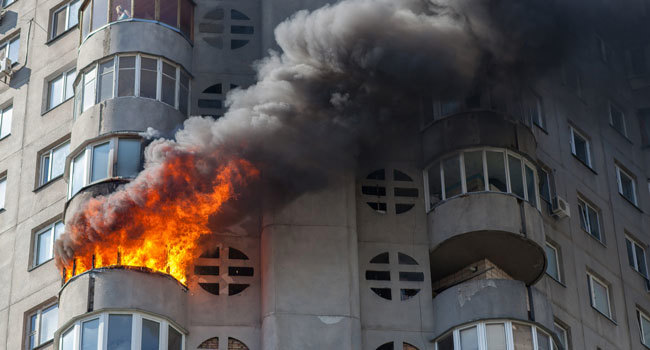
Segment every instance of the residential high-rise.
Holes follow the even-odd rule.
[[[335,188],[307,193],[282,208],[264,207],[263,200],[251,223],[225,233],[215,233],[217,243],[205,247],[186,286],[167,274],[120,266],[85,271],[64,282],[52,259],[54,242],[64,229],[64,223],[92,196],[110,193],[140,173],[149,127],[170,138],[190,115],[221,116],[228,91],[255,83],[253,62],[277,47],[272,33],[276,25],[298,10],[319,8],[325,1],[195,0],[4,0],[0,19],[0,274],[0,350],[29,349],[89,350],[94,349],[241,349],[458,350],[644,349],[650,346],[650,301],[646,253],[650,239],[650,152],[650,43],[647,38],[650,2],[629,0],[636,19],[625,33],[595,30],[582,34],[581,47],[541,81],[519,89],[483,89],[467,97],[445,100],[422,98],[421,125],[410,140],[392,140],[378,147],[374,163]]]

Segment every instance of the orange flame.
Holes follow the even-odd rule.
[[[187,272],[195,256],[200,236],[213,233],[208,227],[208,220],[211,215],[219,211],[223,204],[235,197],[237,187],[259,175],[259,171],[245,160],[230,160],[212,170],[209,166],[201,168],[202,160],[195,155],[184,153],[165,160],[155,172],[144,172],[127,188],[107,196],[90,199],[67,225],[61,249],[65,251],[72,246],[74,261],[57,256],[58,266],[65,271],[64,280],[94,267],[98,268],[114,265],[145,267],[152,270],[169,274],[185,285],[187,280]],[[106,215],[107,209],[113,209],[115,205],[124,207]]]

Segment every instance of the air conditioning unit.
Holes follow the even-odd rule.
[[[570,210],[569,203],[564,199],[558,196],[556,196],[553,200],[552,209],[552,213],[555,217],[559,218],[570,217]]]
[[[0,61],[0,76],[11,76],[12,72],[12,62],[9,58],[5,58],[1,60]]]

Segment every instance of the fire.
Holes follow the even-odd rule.
[[[208,220],[211,214],[218,212],[226,202],[236,197],[238,186],[259,175],[259,171],[245,160],[229,160],[222,164],[209,165],[203,158],[192,154],[183,153],[167,157],[163,163],[157,166],[156,171],[145,171],[126,188],[107,196],[90,199],[66,226],[66,234],[56,251],[72,251],[73,259],[57,256],[58,266],[65,272],[64,280],[90,269],[116,265],[144,267],[173,276],[183,284],[187,283],[187,272],[197,254],[197,245],[201,236],[213,233],[208,227]]]

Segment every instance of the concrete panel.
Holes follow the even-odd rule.
[[[511,280],[474,280],[457,285],[446,290],[436,296],[433,301],[434,317],[434,336],[438,337],[452,328],[471,322],[487,319],[505,319],[530,321],[528,311],[528,290],[523,282]],[[535,308],[535,321],[550,330],[553,330],[553,320],[551,311],[551,305],[541,293],[533,292],[533,304]]]
[[[361,332],[358,318],[339,316],[328,316],[304,315],[280,313],[275,313],[265,317],[262,326],[262,349],[267,350],[302,349],[326,349],[349,350],[357,350],[361,348]]]
[[[113,23],[98,31],[86,38],[79,48],[77,67],[79,71],[88,65],[101,58],[117,53],[138,52],[161,56],[180,64],[189,72],[192,73],[192,44],[181,34],[160,24],[135,21],[123,21]]]

